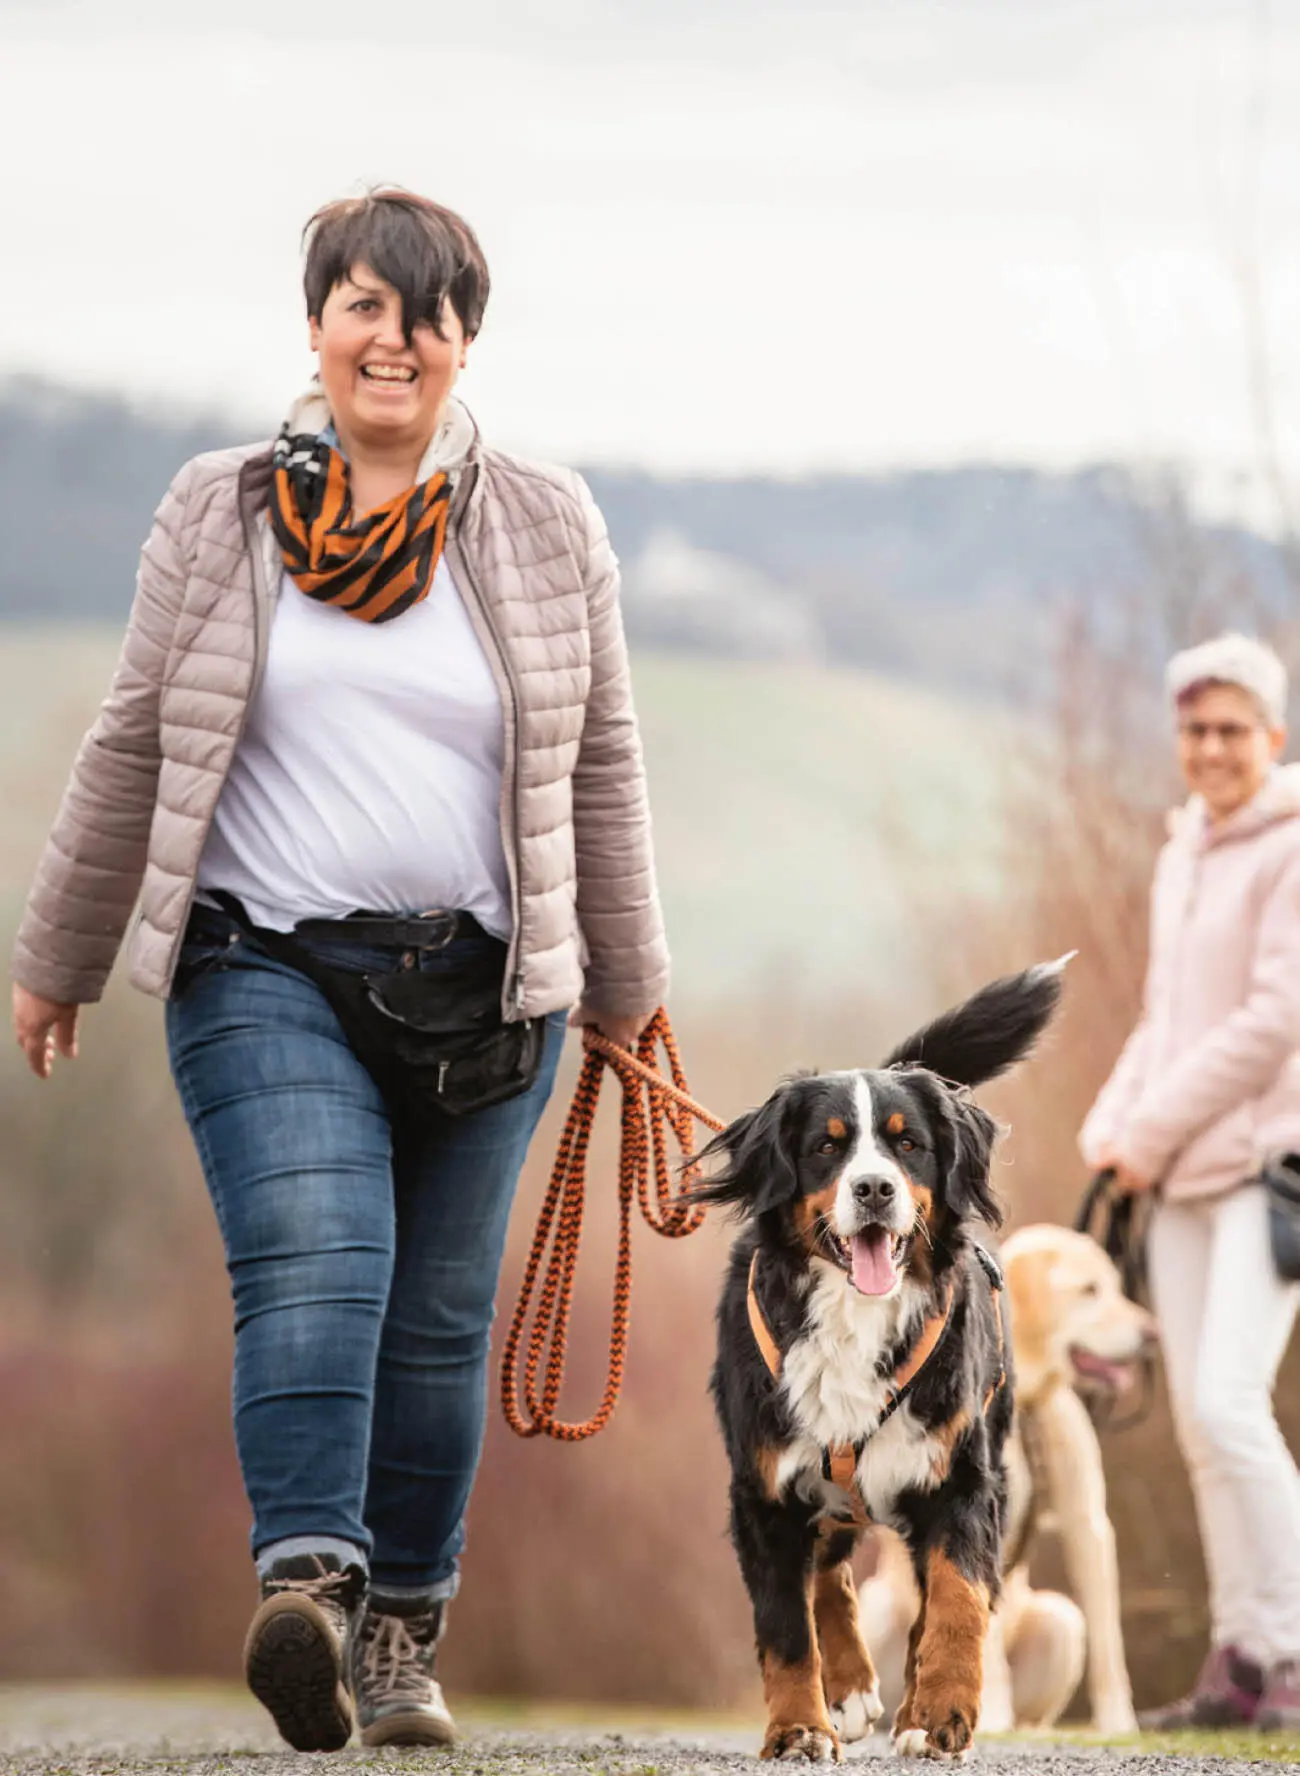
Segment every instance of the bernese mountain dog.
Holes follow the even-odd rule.
[[[1028,1052],[1058,1005],[1063,962],[997,980],[899,1045],[880,1069],[796,1076],[718,1135],[700,1157],[721,1167],[694,1192],[698,1200],[731,1206],[745,1221],[732,1251],[717,1313],[718,1345],[711,1386],[731,1466],[731,1534],[752,1605],[768,1718],[761,1756],[838,1759],[842,1741],[864,1737],[881,1711],[875,1672],[860,1631],[850,1557],[869,1520],[893,1526],[910,1550],[924,1602],[909,1643],[905,1694],[892,1728],[900,1755],[961,1758],[976,1731],[986,1623],[998,1593],[1006,1493],[1002,1451],[1012,1416],[1012,1381],[997,1262],[975,1237],[974,1224],[1002,1222],[988,1175],[997,1126],[965,1091],[1003,1072]]]

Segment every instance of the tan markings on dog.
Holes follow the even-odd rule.
[[[778,1496],[778,1470],[783,1450],[775,1446],[760,1446],[753,1458],[763,1496],[774,1502]]]
[[[844,1139],[847,1134],[847,1127],[841,1118],[833,1116],[827,1122],[827,1133],[834,1139]]]
[[[827,1704],[835,1706],[857,1691],[869,1692],[876,1687],[876,1672],[860,1629],[857,1592],[849,1562],[845,1561],[817,1573],[814,1582],[814,1613],[822,1666],[822,1682]]]
[[[933,1231],[934,1209],[933,1194],[929,1188],[908,1176],[906,1180],[913,1204],[915,1236],[908,1260],[908,1270],[911,1277],[922,1286],[928,1286],[933,1280],[932,1256],[934,1244]]]
[[[935,1548],[927,1559],[925,1628],[918,1647],[913,1724],[926,1732],[929,1744],[947,1755],[961,1753],[969,1746],[977,1724],[983,1677],[983,1647],[991,1609],[986,1587],[963,1576],[945,1552]]]
[[[840,1743],[830,1723],[822,1683],[821,1663],[813,1617],[811,1583],[804,1589],[809,1651],[804,1658],[791,1664],[769,1649],[760,1650],[760,1664],[769,1719],[760,1756],[769,1759],[800,1751],[817,1761],[827,1750],[838,1761]]]
[[[810,1253],[818,1250],[817,1224],[824,1219],[828,1219],[833,1208],[839,1181],[837,1177],[820,1190],[797,1199],[792,1213],[796,1229],[805,1247]]]
[[[905,1115],[901,1112],[895,1112],[888,1119],[886,1125],[887,1132],[894,1135],[898,1135],[902,1133],[905,1126]]]
[[[932,1466],[932,1474],[936,1486],[947,1476],[956,1444],[972,1423],[970,1411],[963,1407],[944,1425],[931,1429],[928,1433],[932,1441],[939,1446],[935,1451]]]

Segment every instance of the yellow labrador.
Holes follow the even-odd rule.
[[[1093,1240],[1063,1227],[1036,1223],[1008,1238],[1000,1253],[1007,1279],[1016,1375],[1017,1424],[1007,1448],[1010,1501],[1004,1595],[989,1628],[980,1724],[985,1732],[1051,1724],[1062,1713],[1086,1669],[1093,1725],[1108,1734],[1134,1731],[1136,1725],[1123,1646],[1114,1532],[1106,1512],[1105,1478],[1096,1434],[1080,1393],[1121,1391],[1131,1383],[1137,1361],[1148,1353],[1156,1337],[1153,1318],[1123,1295],[1116,1267]],[[860,1612],[887,1708],[901,1695],[907,1637],[920,1600],[905,1549],[890,1531],[882,1531],[877,1570],[861,1589]],[[1033,1534],[1050,1526],[1060,1538],[1075,1600],[1029,1586],[1026,1561]]]

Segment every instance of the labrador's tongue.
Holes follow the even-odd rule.
[[[882,1295],[888,1293],[896,1280],[897,1270],[891,1255],[891,1236],[886,1228],[877,1225],[851,1238],[851,1281],[859,1291],[867,1295]]]
[[[1127,1392],[1133,1386],[1134,1378],[1132,1368],[1128,1365],[1104,1358],[1076,1347],[1072,1353],[1076,1368],[1083,1374],[1099,1380],[1121,1393]]]

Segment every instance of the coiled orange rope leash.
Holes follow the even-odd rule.
[[[668,1239],[696,1232],[705,1218],[706,1208],[686,1199],[697,1172],[691,1165],[695,1121],[717,1132],[726,1125],[691,1098],[666,1010],[660,1006],[639,1039],[635,1056],[588,1027],[584,1033],[585,1057],[538,1222],[501,1363],[502,1404],[509,1427],[523,1438],[544,1434],[566,1443],[595,1436],[609,1421],[621,1390],[630,1324],[631,1256],[631,1211],[634,1194],[650,1227]],[[588,1421],[572,1424],[555,1416],[563,1379],[577,1258],[583,1223],[587,1155],[605,1068],[615,1072],[623,1088],[621,1153],[619,1167],[619,1228],[607,1383],[600,1405]],[[532,1298],[545,1262],[545,1269],[524,1367],[524,1412],[518,1404],[519,1352]],[[669,1173],[668,1136],[670,1129],[687,1164],[675,1191]],[[656,1049],[663,1044],[671,1079],[655,1070]]]

